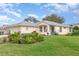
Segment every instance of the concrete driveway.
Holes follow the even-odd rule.
[[[0,35],[0,38],[4,38],[9,36],[8,35]]]

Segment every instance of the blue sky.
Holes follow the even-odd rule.
[[[11,4],[12,3],[9,3],[5,4],[0,4],[0,25],[1,25],[5,24],[3,25],[8,24],[12,24],[20,22],[24,20],[24,18],[27,18],[28,16],[32,16],[38,19],[39,20],[43,20],[41,19],[47,15],[54,14],[60,15],[59,16],[64,18],[65,22],[65,24],[68,24],[79,23],[79,4],[77,3],[63,3],[65,4],[61,3],[63,4],[55,3],[19,3],[15,4],[17,3]]]

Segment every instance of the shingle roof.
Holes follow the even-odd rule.
[[[79,23],[74,23],[76,24],[70,24],[73,25],[79,25]]]
[[[4,26],[0,27],[0,29],[6,29],[4,28],[8,27],[21,26],[34,26],[35,27],[39,25],[39,23],[43,22],[44,23],[49,24],[47,25],[57,26],[70,27],[72,26],[67,25],[54,22],[50,21],[43,21],[35,23],[31,22],[24,21],[16,24],[13,24],[8,26]]]
[[[40,21],[50,25],[55,26],[59,26],[68,27],[72,27],[68,25],[67,25],[54,22],[50,21]]]
[[[76,24],[71,24],[73,27],[78,26],[79,26],[79,23],[74,23]]]
[[[7,25],[2,25],[4,26],[0,26],[0,29],[5,29],[9,26]]]
[[[36,23],[24,21],[19,23],[11,25],[9,26],[36,26]]]

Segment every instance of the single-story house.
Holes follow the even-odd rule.
[[[26,33],[32,33],[34,31],[38,32],[40,34],[51,35],[55,33],[60,35],[64,35],[70,33],[72,33],[73,29],[71,26],[57,23],[56,22],[48,21],[41,21],[36,23],[24,21],[16,24],[5,26],[0,27],[0,34],[7,34],[17,32],[19,32],[23,34]]]

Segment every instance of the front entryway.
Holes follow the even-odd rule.
[[[41,25],[40,27],[39,25],[39,30],[41,34],[43,34],[47,35],[48,32],[46,31],[48,30],[46,25]]]
[[[47,32],[47,26],[46,26],[42,25],[44,26],[39,26],[40,32]]]
[[[54,26],[50,26],[51,34],[54,34]]]

